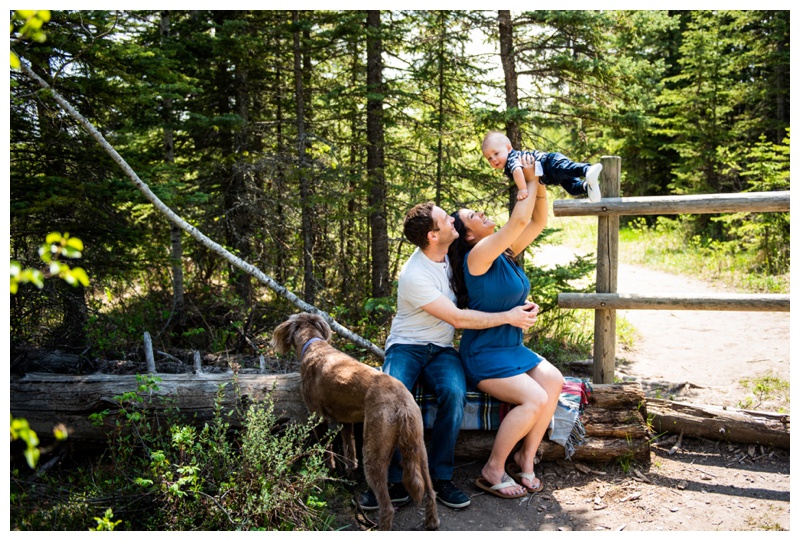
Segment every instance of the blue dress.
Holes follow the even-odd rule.
[[[537,366],[544,358],[522,345],[523,332],[520,328],[507,324],[501,326],[478,330],[468,329],[463,331],[459,349],[468,382],[473,386],[484,379],[503,378],[521,374]],[[466,287],[470,298],[468,308],[485,312],[504,312],[524,303],[530,290],[530,282],[522,269],[502,255],[496,259],[485,274],[478,276],[470,275],[467,263],[470,252],[463,261]]]

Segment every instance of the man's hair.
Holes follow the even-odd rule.
[[[429,244],[427,233],[435,229],[435,224],[431,214],[435,204],[432,200],[428,202],[417,204],[408,211],[404,219],[403,226],[404,235],[410,242],[424,250]]]
[[[511,144],[509,139],[504,133],[497,131],[489,131],[485,136],[482,143],[482,150],[485,150],[486,146],[492,142],[498,141],[504,144]]]

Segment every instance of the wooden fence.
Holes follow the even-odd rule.
[[[616,347],[616,310],[624,309],[673,310],[783,311],[787,312],[791,309],[789,295],[761,294],[722,294],[702,297],[690,296],[660,296],[617,293],[619,215],[700,214],[746,212],[788,212],[790,205],[790,191],[754,193],[643,197],[620,198],[621,158],[607,155],[600,160],[603,166],[600,182],[603,200],[594,204],[586,200],[556,200],[552,206],[556,217],[598,215],[596,293],[561,293],[558,297],[558,306],[563,308],[595,310],[593,381],[597,383],[613,383]]]

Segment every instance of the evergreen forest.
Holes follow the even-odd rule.
[[[152,191],[177,215],[305,301],[382,348],[393,312],[396,276],[414,247],[402,237],[402,216],[415,203],[432,200],[449,212],[466,205],[502,218],[512,201],[515,187],[481,158],[480,142],[487,129],[506,132],[515,147],[561,152],[576,161],[593,162],[610,155],[622,157],[622,196],[637,196],[787,190],[789,179],[789,11],[413,11],[248,11],[130,11],[13,12],[11,16],[10,183],[10,257],[13,261],[10,327],[13,348],[48,347],[96,358],[119,359],[139,350],[145,330],[159,351],[195,350],[255,356],[268,353],[271,329],[299,309],[186,234],[158,212],[96,141],[18,66],[26,65],[87,118]],[[744,214],[687,218],[686,241],[752,252],[753,272],[781,275],[789,270],[789,221],[788,214]],[[593,261],[580,261],[559,272],[530,271],[539,304],[554,311],[555,296],[571,279],[592,275]],[[14,285],[14,267],[41,271]]]

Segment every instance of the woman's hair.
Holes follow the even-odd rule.
[[[467,308],[469,300],[466,287],[464,273],[464,262],[467,252],[473,247],[466,242],[466,229],[464,224],[459,215],[459,210],[451,214],[454,219],[454,227],[459,235],[450,245],[448,249],[448,256],[452,271],[450,279],[451,286],[456,296],[456,303],[459,308]]]
[[[449,260],[452,270],[450,281],[451,286],[456,296],[456,304],[458,308],[467,308],[469,303],[468,293],[465,281],[465,274],[464,267],[467,254],[472,248],[474,244],[469,244],[466,240],[467,229],[460,217],[459,210],[451,214],[454,219],[454,226],[459,235],[450,245],[448,249],[448,254]],[[509,248],[501,255],[517,266],[518,265],[509,246]]]

